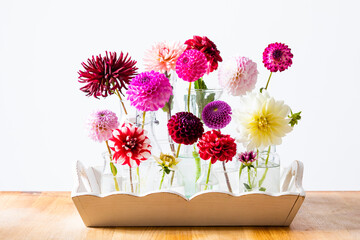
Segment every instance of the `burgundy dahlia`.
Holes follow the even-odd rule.
[[[173,140],[175,142],[179,144],[190,145],[195,143],[202,135],[204,131],[203,124],[199,118],[189,112],[179,112],[172,116],[167,125],[169,134]]]
[[[250,152],[244,152],[237,155],[238,160],[242,163],[247,166],[249,166],[255,161],[257,157],[257,153],[253,151],[248,151]]]
[[[204,133],[200,139],[197,145],[199,149],[199,153],[201,158],[205,160],[211,159],[211,163],[214,164],[217,160],[226,162],[231,161],[236,154],[236,146],[235,139],[230,137],[230,135],[224,135],[219,131],[215,130],[211,130]]]
[[[272,72],[276,72],[279,71],[281,72],[285,70],[292,65],[292,61],[293,55],[290,48],[286,45],[282,43],[276,43],[278,42],[270,44],[269,44],[267,48],[264,50],[263,55],[263,62],[265,67]]]
[[[125,89],[126,91],[128,85],[130,81],[137,73],[136,61],[131,59],[126,53],[125,57],[122,51],[118,58],[116,52],[106,52],[106,56],[102,57],[101,54],[96,57],[92,56],[92,59],[88,59],[87,63],[83,62],[82,65],[85,70],[78,72],[79,76],[79,82],[86,85],[79,89],[86,93],[86,96],[93,96],[97,99],[99,96],[106,97],[113,94],[117,90],[122,94],[122,90]]]
[[[225,127],[230,123],[231,119],[232,110],[231,108],[226,102],[222,101],[215,101],[208,103],[204,108],[202,114],[202,118],[206,126],[212,129],[221,129]]]
[[[190,49],[196,49],[204,53],[207,59],[207,69],[206,73],[208,74],[212,72],[218,68],[218,62],[222,62],[222,59],[220,55],[220,51],[219,51],[214,43],[210,39],[205,36],[202,37],[198,36],[194,36],[193,39],[188,39],[185,43],[187,46],[187,50]]]
[[[197,80],[201,77],[206,73],[207,63],[205,55],[201,52],[193,49],[194,50],[188,50],[183,53],[178,59],[176,63],[176,72],[179,77],[184,80],[188,82],[193,82]]]

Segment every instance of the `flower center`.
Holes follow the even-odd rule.
[[[136,144],[136,140],[138,139],[134,138],[130,138],[130,136],[127,136],[126,139],[126,141],[123,147],[126,149],[131,149],[135,148]]]
[[[276,51],[275,49],[272,55],[272,56],[274,59],[275,60],[280,61],[282,56],[282,51],[278,49],[276,49]]]
[[[188,57],[184,57],[186,58],[183,58],[182,62],[185,64],[187,64],[189,62],[189,58]]]
[[[144,77],[140,79],[141,83],[145,83],[149,81],[150,80],[149,77]]]
[[[216,108],[213,109],[214,112],[217,112],[218,110],[217,106]]]
[[[258,121],[258,127],[261,131],[265,131],[269,128],[269,124],[267,118],[262,116],[261,116]]]

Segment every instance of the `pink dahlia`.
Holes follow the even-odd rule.
[[[285,70],[292,65],[292,61],[293,55],[290,48],[286,45],[282,43],[273,43],[268,45],[268,47],[264,50],[263,55],[263,62],[265,67],[272,72],[276,72],[279,71],[281,72]]]
[[[78,72],[79,76],[79,82],[86,85],[79,89],[88,94],[85,96],[93,96],[97,99],[99,96],[106,97],[113,94],[117,89],[122,95],[122,90],[127,89],[127,85],[130,81],[137,73],[137,67],[135,67],[136,61],[131,60],[130,56],[128,59],[128,54],[124,55],[121,51],[119,58],[115,52],[111,53],[106,52],[105,58],[100,55],[96,56],[97,57],[92,56],[92,59],[88,59],[87,64],[83,62],[82,65],[85,70]]]
[[[220,55],[220,52],[212,41],[205,36],[202,37],[198,36],[194,36],[193,39],[188,39],[185,43],[187,46],[187,50],[191,49],[195,49],[200,51],[204,53],[206,57],[207,61],[207,68],[206,72],[208,75],[211,71],[212,72],[218,68],[218,62],[222,62],[222,59]]]
[[[172,43],[164,42],[160,42],[155,44],[152,48],[145,53],[144,62],[145,68],[148,72],[154,70],[154,71],[163,73],[168,72],[175,69],[177,60],[187,47],[185,45],[178,42]]]
[[[130,167],[139,166],[141,162],[147,160],[151,155],[151,149],[150,140],[146,135],[144,129],[137,127],[130,123],[123,123],[121,127],[113,131],[112,136],[109,140],[111,150],[115,151],[113,158],[116,163],[120,163],[123,165],[129,165]]]
[[[206,126],[212,129],[221,129],[225,127],[230,123],[231,119],[232,110],[230,106],[226,102],[217,100],[219,101],[214,101],[207,104],[204,108],[202,112],[202,118]]]
[[[96,141],[100,142],[108,140],[112,135],[112,131],[118,127],[119,125],[118,119],[115,113],[111,111],[107,110],[103,110],[92,113],[88,121],[88,126],[89,134],[90,138]]]
[[[195,143],[202,135],[204,131],[203,124],[199,118],[189,112],[178,112],[170,118],[167,125],[169,134],[173,140],[175,142],[179,144],[190,145]]]
[[[257,64],[251,60],[245,57],[235,57],[225,61],[219,69],[218,78],[220,86],[227,90],[228,93],[234,96],[238,96],[243,95],[253,90],[257,81],[258,72],[257,69]]]
[[[127,98],[130,102],[132,106],[141,111],[156,111],[161,108],[163,108],[168,101],[172,93],[172,88],[170,84],[169,79],[164,74],[157,72],[152,71],[150,72],[144,72],[138,75],[132,80],[126,93],[127,93],[128,97]]]
[[[226,162],[231,161],[236,154],[236,148],[235,139],[231,138],[230,135],[224,135],[219,131],[215,130],[211,130],[204,133],[202,137],[199,140],[197,145],[199,149],[199,153],[201,158],[205,160],[211,159],[211,163],[214,164],[217,160]]]
[[[207,61],[205,55],[201,52],[197,50],[193,49],[192,50],[188,50],[183,53],[178,59],[176,63],[176,72],[180,78],[186,81],[190,82],[194,82],[204,75],[206,71],[207,65]]]

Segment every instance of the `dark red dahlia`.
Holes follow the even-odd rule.
[[[205,36],[203,37],[198,36],[194,36],[193,39],[189,39],[184,43],[188,46],[186,50],[193,49],[195,49],[200,51],[204,53],[207,59],[208,68],[207,69],[207,73],[208,75],[211,71],[212,72],[218,68],[218,62],[222,62],[222,59],[220,55],[220,52],[212,41]]]
[[[170,118],[167,125],[169,134],[173,140],[175,142],[179,144],[190,145],[195,143],[202,135],[204,131],[203,124],[199,118],[189,112],[178,112]]]
[[[199,149],[199,153],[201,158],[205,160],[211,159],[211,163],[214,164],[217,160],[226,162],[231,161],[236,154],[236,146],[235,139],[230,137],[230,135],[224,135],[219,131],[215,130],[211,130],[204,133],[200,139],[197,145]]]
[[[127,90],[127,86],[132,78],[137,74],[137,68],[134,64],[138,63],[126,54],[125,57],[122,51],[118,59],[116,52],[106,52],[106,56],[102,58],[101,54],[96,57],[92,56],[92,59],[88,59],[87,63],[83,62],[82,65],[85,70],[78,72],[79,76],[79,82],[86,85],[79,89],[86,93],[86,96],[93,96],[97,99],[99,96],[106,97],[113,94],[117,90],[122,94],[123,89]]]

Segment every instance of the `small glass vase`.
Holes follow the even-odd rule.
[[[239,183],[240,191],[241,192],[247,192],[258,191],[259,189],[258,184],[257,173],[257,169],[253,167],[244,166],[239,174],[239,179],[240,185]]]
[[[110,154],[108,152],[104,152],[102,155],[104,162],[102,173],[101,181],[100,185],[102,195],[103,194],[112,192],[117,191],[116,188],[118,187],[120,192],[121,190],[122,178],[118,171],[119,167],[113,162],[112,162]],[[111,168],[111,162],[115,167],[117,172],[115,176],[112,172]]]
[[[122,179],[121,183],[121,188],[123,192],[135,194],[140,194],[140,184],[139,177],[140,173],[138,172],[139,170],[139,168],[135,167],[130,167],[127,165],[123,165],[121,169],[121,175]]]
[[[239,185],[238,176],[239,178],[238,171],[238,167],[235,161],[226,163],[219,161],[218,161],[213,165],[216,165],[212,167],[215,168],[211,171],[214,171],[217,178],[219,182],[219,190],[222,191],[233,193],[238,193],[239,191]],[[224,163],[226,167],[224,171]]]
[[[276,151],[276,147],[271,145],[270,150],[260,151],[258,161],[256,164],[257,168],[257,176],[259,188],[262,191],[275,193],[280,192],[280,158]]]
[[[185,195],[185,189],[183,183],[182,178],[178,170],[175,171],[171,170],[168,174],[163,171],[165,170],[162,170],[157,173],[155,179],[154,177],[154,182],[153,186],[155,191],[158,190],[169,190],[177,192],[182,194]],[[158,165],[157,168],[161,168]]]
[[[200,177],[196,183],[197,185],[197,189],[198,191],[215,190],[220,190],[219,180],[218,179],[214,170],[213,168],[212,170],[212,165],[209,165],[209,161],[211,160],[207,160],[205,164],[202,165],[202,173]],[[209,166],[210,168],[210,173],[209,170]]]

